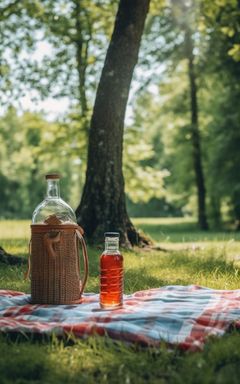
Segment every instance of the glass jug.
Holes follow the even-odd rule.
[[[76,217],[71,207],[65,202],[60,197],[59,183],[60,175],[55,173],[46,175],[47,187],[47,191],[45,199],[35,208],[33,215],[31,229],[30,255],[28,275],[31,275],[31,300],[33,303],[46,304],[68,304],[80,302],[81,298],[88,276],[88,258],[86,245],[83,236],[83,230],[76,222]],[[82,251],[84,269],[83,274],[83,279],[80,278],[80,263],[79,250],[81,245]]]
[[[76,223],[76,217],[74,212],[70,206],[63,200],[61,199],[60,194],[60,189],[59,184],[60,174],[47,174],[45,177],[47,182],[46,195],[45,199],[37,206],[33,213],[32,222],[34,224],[43,224],[50,221],[51,223],[51,219],[57,223],[59,220],[59,224],[68,223]]]

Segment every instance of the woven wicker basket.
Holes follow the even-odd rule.
[[[88,274],[88,259],[86,245],[82,236],[82,229],[78,225],[70,224],[51,225],[41,224],[33,224],[31,227],[31,233],[29,270],[31,277],[31,299],[32,303],[47,304],[70,304],[79,302],[87,280]],[[83,262],[84,267],[83,278],[81,282],[80,275],[80,269],[79,244],[82,248]]]

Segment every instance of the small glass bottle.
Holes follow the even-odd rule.
[[[76,217],[74,212],[70,206],[63,200],[62,200],[60,196],[60,192],[59,183],[60,175],[56,173],[52,173],[45,176],[47,183],[46,196],[44,200],[37,206],[33,213],[32,222],[34,224],[45,224],[47,220],[58,220],[60,224],[67,223],[72,224],[76,224]]]
[[[115,232],[107,232],[104,234],[105,238],[105,249],[100,258],[100,304],[101,308],[106,309],[113,309],[121,307],[123,303],[123,257],[119,251],[119,233]]]

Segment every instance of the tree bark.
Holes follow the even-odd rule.
[[[103,232],[108,231],[119,231],[121,244],[127,246],[139,244],[147,241],[139,235],[131,222],[127,213],[124,189],[124,179],[122,171],[122,162],[124,119],[131,81],[134,69],[138,59],[138,54],[145,21],[149,6],[150,0],[120,0],[114,28],[97,91],[93,113],[90,126],[87,169],[86,174],[86,180],[80,204],[76,211],[78,222],[85,230],[87,237],[96,242],[103,240]]]
[[[206,213],[206,191],[203,171],[202,162],[202,157],[201,148],[199,127],[198,118],[198,109],[197,88],[195,71],[194,64],[193,44],[192,39],[191,32],[186,25],[185,39],[186,49],[186,54],[188,62],[188,71],[190,90],[190,96],[191,118],[191,130],[193,150],[193,160],[195,175],[197,189],[198,205],[198,219],[199,227],[204,230],[208,230],[208,225]]]

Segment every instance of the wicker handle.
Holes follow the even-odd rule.
[[[53,245],[55,243],[60,242],[60,238],[61,234],[59,231],[54,237],[49,236],[49,235],[47,232],[44,236],[44,245],[46,248],[49,255],[54,258],[56,255]],[[30,275],[31,267],[31,250],[32,238],[29,242],[29,248],[28,263],[28,267],[24,277],[25,280],[29,279]]]
[[[86,244],[82,235],[80,232],[80,229],[75,231],[78,239],[81,245],[82,249],[83,258],[84,262],[84,273],[83,280],[84,281],[80,282],[80,295],[82,294],[85,287],[87,281],[89,268],[88,263],[88,256]]]
[[[29,243],[28,248],[29,252],[28,257],[28,267],[26,272],[25,273],[24,278],[25,280],[29,279],[30,275],[31,265],[31,250],[32,240],[30,240]]]
[[[56,252],[54,249],[54,244],[55,244],[61,241],[61,232],[54,232],[56,233],[49,232],[51,233],[46,233],[44,236],[44,245],[47,250],[48,253],[50,257],[55,258],[56,256]]]

